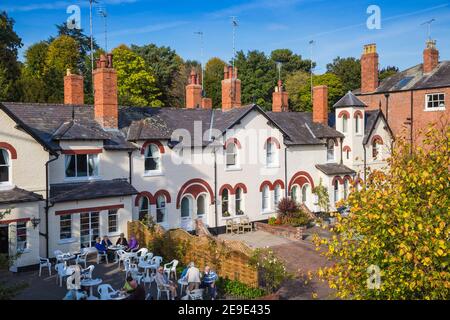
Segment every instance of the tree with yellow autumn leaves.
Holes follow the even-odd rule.
[[[333,261],[332,266],[319,269],[318,275],[335,290],[338,298],[349,299],[450,299],[450,175],[450,125],[430,126],[422,145],[412,150],[406,140],[398,140],[389,161],[390,168],[387,172],[373,171],[361,191],[354,190],[343,204],[350,206],[352,212],[346,217],[338,216],[330,238],[315,237],[315,242],[319,251]]]

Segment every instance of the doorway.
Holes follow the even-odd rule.
[[[9,226],[7,225],[0,225],[0,254],[10,255],[9,254]]]

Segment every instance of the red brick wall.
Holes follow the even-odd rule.
[[[222,80],[222,110],[225,111],[232,109],[236,107],[241,107],[241,81],[237,77],[237,68],[233,68],[232,66],[225,66],[224,75],[224,80]]]
[[[69,74],[64,77],[64,104],[74,104],[78,105],[80,104],[84,104],[84,97],[83,80],[83,76],[73,74]]]
[[[289,98],[288,94],[285,90],[280,92],[273,92],[273,98],[272,111],[275,112],[279,112],[286,111],[288,110]]]
[[[328,86],[317,86],[313,88],[313,121],[315,122],[322,123],[328,126]]]
[[[202,105],[202,86],[198,84],[190,84],[186,86],[186,108],[200,108]]]
[[[95,119],[105,128],[118,128],[118,112],[117,81],[117,74],[114,69],[102,67],[96,69],[94,72],[94,84],[95,92],[94,97],[95,103]]]
[[[372,44],[364,46],[364,53],[361,58],[361,92],[364,93],[374,92],[378,86],[378,71],[379,57],[376,51],[376,45]]]
[[[419,131],[426,128],[429,123],[444,121],[450,119],[450,87],[440,89],[433,89],[413,91],[413,138],[416,143],[420,143],[423,138],[419,135]],[[391,93],[389,99],[389,106],[388,115],[386,112],[386,99],[384,94],[380,94],[362,95],[357,97],[368,105],[368,110],[375,110],[379,108],[380,101],[382,110],[388,118],[389,125],[396,136],[410,137],[410,126],[404,124],[411,115],[411,91],[398,92]],[[445,93],[445,100],[446,110],[442,111],[425,111],[425,96],[430,93]]]

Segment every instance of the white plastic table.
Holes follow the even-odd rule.
[[[96,286],[100,285],[103,282],[102,279],[96,278],[98,279],[85,279],[81,280],[80,285],[86,287],[90,287],[90,294],[87,300],[98,300],[98,298],[93,295],[93,287]]]
[[[114,251],[115,261],[116,263],[118,260],[117,251],[121,250],[125,250],[126,247],[122,245],[111,245],[113,246],[109,246],[107,249]]]
[[[67,262],[71,260],[76,258],[76,256],[70,253],[65,253],[56,257],[58,258],[56,259],[63,261],[64,264],[67,265]]]

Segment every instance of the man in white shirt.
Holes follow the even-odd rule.
[[[187,290],[191,291],[199,288],[201,281],[200,273],[199,269],[195,266],[193,262],[189,263],[189,268],[186,274],[186,277],[188,284]]]

